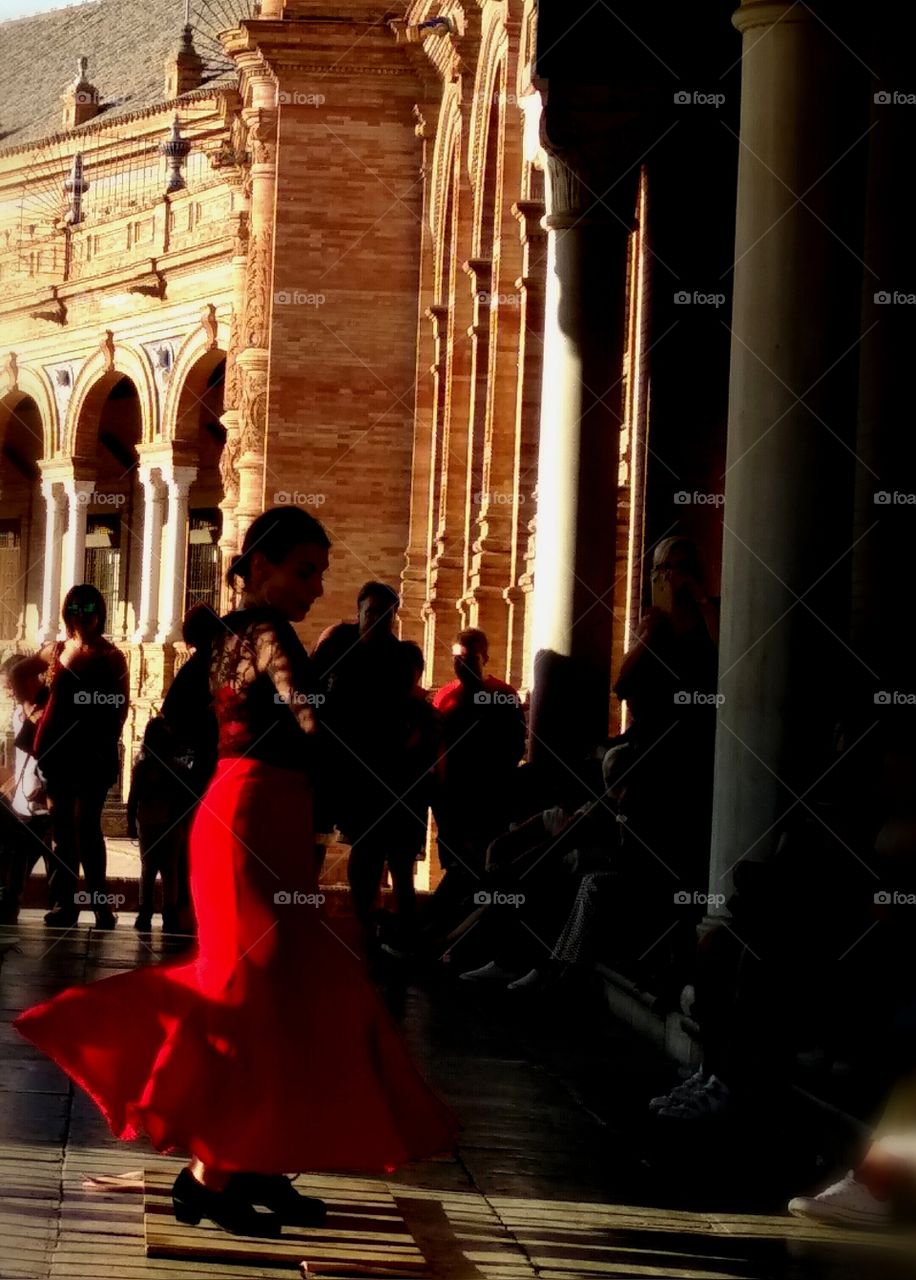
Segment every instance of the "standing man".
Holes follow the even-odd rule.
[[[526,723],[517,692],[512,686],[485,671],[489,656],[487,634],[476,628],[461,631],[453,648],[455,679],[440,689],[433,701],[441,716],[445,749],[440,770],[441,796],[436,812],[440,861],[450,879],[471,882],[482,872],[488,843],[507,828],[512,815],[517,767],[525,751]]]
[[[312,656],[324,702],[318,710],[326,736],[328,763],[323,787],[319,787],[316,830],[329,831],[336,825],[351,848],[348,873],[355,911],[363,926],[369,929],[386,862],[393,874],[401,923],[406,926],[413,913],[413,896],[405,884],[413,874],[413,862],[425,838],[426,820],[417,810],[424,770],[420,765],[418,778],[407,777],[411,737],[406,730],[417,678],[409,648],[393,634],[400,600],[394,588],[379,582],[367,582],[358,594],[358,623],[340,623],[322,634]]]

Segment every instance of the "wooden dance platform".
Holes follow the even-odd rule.
[[[429,1277],[427,1263],[406,1226],[393,1197],[384,1183],[365,1179],[305,1174],[294,1183],[303,1194],[323,1199],[328,1205],[327,1223],[321,1228],[284,1227],[280,1239],[262,1239],[235,1236],[203,1220],[197,1227],[176,1223],[171,1204],[172,1171],[147,1169],[144,1175],[144,1221],[147,1256],[289,1268],[298,1266],[303,1277],[345,1276],[352,1277]]]

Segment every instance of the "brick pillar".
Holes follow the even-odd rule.
[[[423,606],[426,599],[430,549],[429,526],[434,450],[435,373],[434,368],[435,338],[428,308],[433,302],[435,282],[435,249],[429,224],[430,210],[428,125],[417,110],[416,136],[421,140],[422,154],[420,169],[423,197],[420,231],[420,278],[417,335],[416,377],[411,475],[409,536],[401,579],[402,604],[400,614],[402,637],[422,644],[424,640]]]
[[[434,513],[435,546],[430,573],[429,597],[425,612],[428,618],[427,655],[432,664],[431,681],[441,685],[452,677],[451,645],[459,628],[468,625],[466,608],[459,613],[466,594],[466,562],[470,416],[471,408],[472,350],[469,338],[473,320],[473,294],[464,275],[458,269],[470,244],[472,232],[472,193],[461,179],[461,165],[456,163],[453,190],[453,239],[447,251],[451,254],[449,297],[440,300],[450,310],[439,330],[440,352],[444,341],[444,357],[438,361],[445,392],[440,398],[443,422],[437,433],[439,474],[437,509]]]

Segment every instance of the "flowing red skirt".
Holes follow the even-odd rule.
[[[244,758],[222,760],[193,822],[190,850],[191,884],[199,931],[198,950],[190,962],[144,967],[70,989],[22,1014],[13,1025],[64,1069],[96,1102],[116,1136],[129,1140],[144,1132],[158,1150],[180,1149],[223,1169],[270,1173],[328,1170],[377,1172],[451,1148],[457,1128],[453,1115],[422,1080],[348,938],[321,911],[312,854],[311,793],[303,775]]]

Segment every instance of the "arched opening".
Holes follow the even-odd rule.
[[[220,540],[222,529],[222,513],[220,509],[223,493],[219,464],[226,436],[222,422],[226,357],[224,352],[214,349],[201,358],[188,373],[179,401],[175,437],[176,454],[182,464],[196,468],[196,476],[189,491],[186,569],[183,602],[183,612],[203,602],[219,612],[220,598]]]
[[[107,635],[116,640],[127,640],[137,622],[142,567],[141,516],[143,499],[138,477],[138,448],[142,432],[142,417],[138,393],[132,379],[112,371],[93,388],[83,406],[78,427],[75,463],[79,475],[95,482],[85,501],[85,548],[81,564],[78,556],[75,565],[77,577],[96,586],[105,599],[108,613]],[[73,584],[63,582],[63,593]],[[80,513],[70,513],[75,521]],[[75,536],[73,526],[67,536]]]
[[[0,399],[0,646],[11,648],[20,642],[33,643],[41,620],[43,506],[38,463],[44,452],[43,432],[40,413],[34,399],[21,393],[13,392]]]

